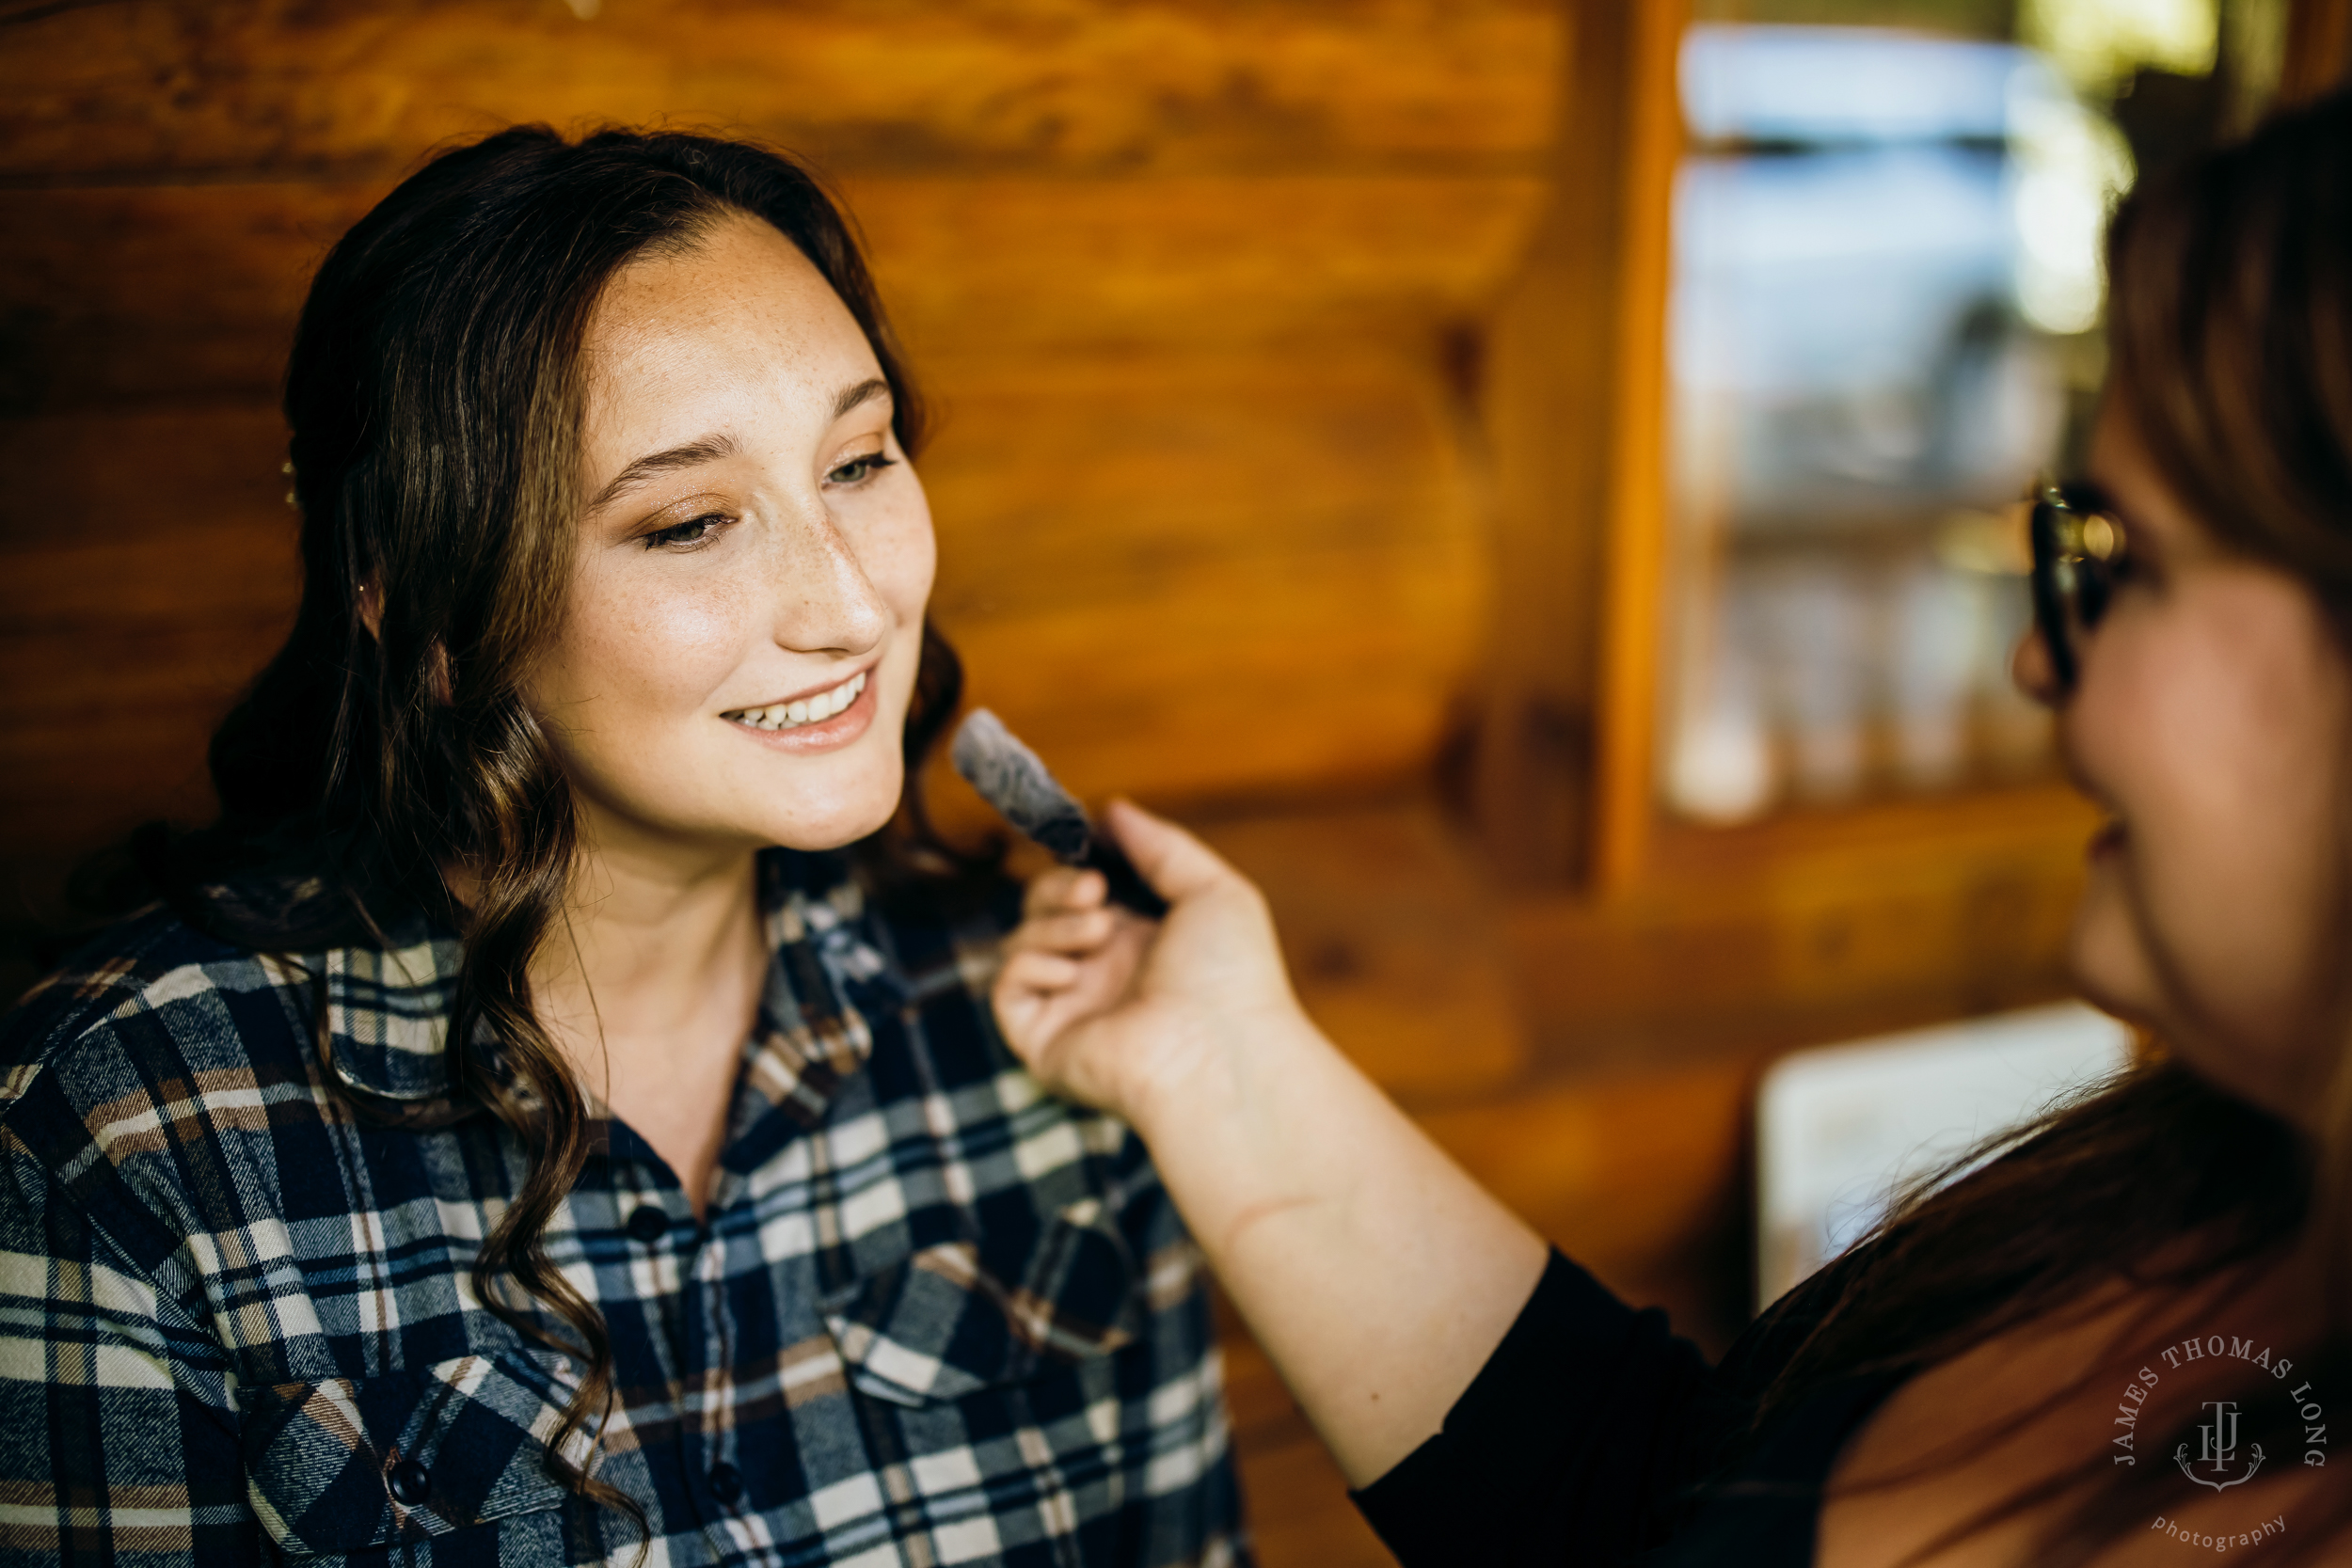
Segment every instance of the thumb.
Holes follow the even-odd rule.
[[[1228,864],[1190,833],[1123,799],[1111,801],[1106,812],[1107,824],[1122,850],[1153,889],[1175,904],[1202,892],[1219,880],[1235,875]]]

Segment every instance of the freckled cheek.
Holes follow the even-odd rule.
[[[934,583],[937,561],[936,543],[927,508],[918,502],[882,520],[874,533],[867,568],[871,583],[889,604],[900,625],[911,632],[917,628]]]
[[[754,619],[745,597],[718,586],[648,591],[639,590],[604,595],[591,612],[577,619],[566,641],[576,651],[574,666],[587,695],[642,713],[696,714],[742,660]]]

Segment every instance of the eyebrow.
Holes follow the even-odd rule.
[[[587,510],[596,511],[660,474],[689,467],[737,454],[740,447],[734,436],[723,434],[708,436],[642,457],[628,465],[593,498]]]
[[[707,436],[642,457],[628,466],[590,500],[588,511],[597,511],[658,475],[739,454],[741,447],[735,437],[724,434]],[[868,402],[892,395],[887,381],[875,376],[844,388],[834,396],[831,418],[835,420]]]
[[[884,378],[873,377],[845,388],[835,395],[832,416],[836,420],[857,407],[879,397],[886,398],[891,395],[891,389]]]

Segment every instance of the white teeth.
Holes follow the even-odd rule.
[[[773,731],[825,720],[846,710],[862,693],[867,681],[864,672],[837,687],[811,697],[760,708],[739,710],[725,717],[749,727]]]

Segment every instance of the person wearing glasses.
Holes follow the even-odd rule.
[[[2352,96],[2293,112],[2134,195],[2111,229],[2110,379],[2083,483],[2042,491],[2032,512],[2038,625],[2014,657],[2019,683],[2052,708],[2072,777],[2105,809],[2071,945],[2081,993],[2159,1037],[2166,1049],[1913,1194],[1868,1238],[1767,1310],[1718,1365],[1612,1295],[1461,1172],[1316,1032],[1292,996],[1262,898],[1196,840],[1128,805],[1108,820],[1173,909],[1157,927],[1108,908],[1097,876],[1056,871],[1036,883],[993,997],[1010,1042],[1045,1080],[1137,1128],[1220,1278],[1343,1466],[1360,1509],[1404,1563],[1737,1565],[2166,1564],[2247,1548],[2267,1564],[2352,1559],[2352,1458],[2330,1448],[2328,1410],[2352,1411]]]

